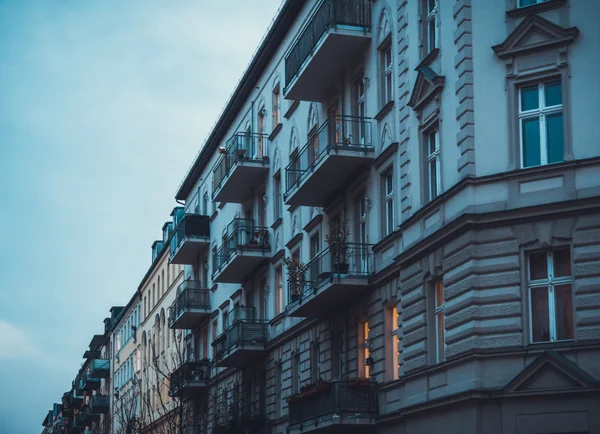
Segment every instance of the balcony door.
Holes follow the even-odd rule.
[[[356,228],[355,226],[356,242],[361,245],[357,247],[358,253],[355,257],[357,262],[356,266],[358,274],[366,273],[368,270],[368,253],[366,249],[366,244],[368,243],[367,224],[367,203],[368,199],[362,193],[355,201],[355,218]]]
[[[315,283],[319,281],[319,277],[321,273],[321,262],[319,259],[315,259],[319,254],[321,249],[320,244],[320,232],[316,231],[310,238],[310,259],[311,263],[310,270],[310,274],[309,278],[311,282],[315,282]]]
[[[364,120],[365,116],[365,86],[362,72],[357,79],[356,78],[353,84],[352,109],[352,115],[356,118],[353,122],[352,133],[355,139],[350,142],[356,145],[366,145],[366,128]]]
[[[308,167],[311,167],[316,161],[318,157],[319,153],[319,137],[317,133],[318,131],[318,120],[315,105],[310,107],[309,118],[308,133],[307,137],[308,143],[307,153],[308,163]]]
[[[328,130],[328,148],[335,148],[343,143],[341,137],[342,137],[340,117],[339,108],[339,103],[337,99],[329,106],[328,112],[328,122],[327,126]]]
[[[258,119],[258,130],[257,147],[257,151],[254,157],[257,159],[262,159],[265,154],[265,146],[264,139],[265,123],[264,108],[259,112]]]

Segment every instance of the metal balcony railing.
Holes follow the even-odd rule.
[[[287,189],[284,198],[288,197],[314,169],[324,159],[332,152],[345,151],[368,152],[373,151],[371,139],[371,120],[367,118],[346,116],[337,116],[333,115],[328,117],[315,133],[310,137],[305,145],[290,161],[286,169],[286,185]]]
[[[253,430],[263,428],[267,422],[266,411],[266,392],[263,390],[256,394],[251,393],[251,389],[246,389],[238,385],[237,387],[221,389],[217,396],[217,407],[214,417],[214,434],[220,434],[240,432],[261,432]],[[242,428],[248,431],[239,431]]]
[[[201,309],[210,311],[210,290],[204,287],[200,281],[186,280],[180,284],[177,291],[178,295],[177,297],[169,309],[169,322],[170,326],[186,309]]]
[[[267,325],[268,327],[268,321],[260,319],[256,319],[256,311],[254,307],[250,307],[238,306],[229,312],[225,331],[219,336],[215,340],[212,345],[214,346],[217,361],[221,360],[230,350],[237,348],[243,348],[244,345],[253,345],[266,343],[268,336]]]
[[[376,384],[366,379],[346,380],[334,381],[304,392],[294,395],[289,400],[288,430],[296,427],[300,424],[319,421],[319,419],[328,419],[332,414],[362,417],[371,417],[377,415],[378,411],[377,392]]]
[[[197,214],[189,214],[185,213],[175,229],[170,242],[170,256],[173,257],[184,241],[190,238],[203,238],[210,239],[210,221],[208,216]]]
[[[331,28],[340,27],[358,27],[367,32],[371,26],[371,9],[369,0],[324,0],[318,8],[293,44],[291,49],[285,58],[285,73],[286,89],[292,81],[299,73],[307,59],[313,54],[314,50],[321,39]]]
[[[217,162],[213,171],[213,197],[228,177],[231,171],[238,162],[250,161],[268,163],[268,136],[265,134],[244,132],[234,134],[229,140],[222,156]]]
[[[94,378],[101,378],[110,375],[110,360],[106,359],[95,359],[92,360],[88,369],[88,373],[89,377]]]
[[[324,285],[343,278],[367,278],[375,272],[374,255],[371,244],[347,243],[334,242],[305,265],[294,275],[290,276],[288,282],[290,306],[301,303],[304,298],[314,294]]]
[[[265,252],[270,251],[270,237],[268,228],[255,225],[253,219],[244,219],[236,218],[228,225],[227,232],[227,238],[217,251],[213,257],[213,278],[224,267],[239,250],[246,250],[261,251]]]
[[[101,413],[108,411],[110,404],[110,400],[109,396],[105,395],[91,395],[90,401],[89,408],[91,412],[96,414]]]
[[[208,381],[210,378],[211,367],[212,365],[209,359],[203,359],[203,360],[192,362],[185,362],[170,375],[170,395],[173,396],[177,395],[185,385],[189,382]]]

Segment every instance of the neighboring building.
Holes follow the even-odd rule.
[[[179,203],[153,249],[152,264],[139,286],[141,355],[138,366],[142,433],[176,425],[178,434],[272,433],[277,434],[368,432],[389,433],[600,433],[600,336],[600,147],[598,143],[600,111],[589,98],[600,94],[594,67],[600,64],[600,2],[576,0],[286,0],[176,194]]]

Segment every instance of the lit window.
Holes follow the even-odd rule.
[[[430,201],[436,198],[441,193],[440,152],[439,133],[436,129],[426,134],[426,141],[427,167],[426,171],[427,175],[428,193],[428,200]]]
[[[529,167],[549,164],[564,161],[563,111],[561,81],[552,81],[523,87],[519,90],[519,109],[522,167]]]
[[[571,264],[569,248],[547,252],[541,252],[531,253],[528,258],[528,282],[530,305],[530,332],[531,342],[553,342],[573,339],[573,313]]]
[[[436,362],[439,363],[443,361],[445,357],[445,315],[444,292],[444,286],[442,281],[438,281],[435,285],[435,306],[434,310],[435,322],[435,342],[436,346],[435,350],[436,358]]]
[[[392,379],[399,379],[399,363],[400,357],[399,346],[400,336],[399,317],[398,310],[395,305],[392,309],[391,322],[392,320],[391,329],[392,327],[391,336],[391,342],[392,348],[391,352],[392,356]]]
[[[437,16],[439,7],[438,4],[438,0],[425,0],[426,8],[426,18],[425,22],[427,27],[424,29],[426,45],[426,54],[427,54],[434,50],[437,46]]]
[[[393,171],[389,170],[383,177],[384,201],[384,208],[383,212],[384,216],[384,235],[386,236],[390,234],[394,231],[394,206]]]
[[[368,322],[364,322],[364,345],[365,367],[365,377],[370,379],[371,373],[371,361],[370,357],[369,338],[369,334],[370,330]]]
[[[518,7],[521,8],[541,3],[548,1],[549,0],[518,0]]]
[[[367,321],[363,322],[359,322],[358,339],[358,375],[367,378],[371,377],[371,367],[372,361],[370,357],[369,338],[369,334],[370,330],[369,325]]]

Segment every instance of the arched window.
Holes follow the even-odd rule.
[[[380,99],[380,109],[384,108],[389,103],[393,101],[393,68],[392,45],[392,30],[391,23],[387,11],[383,11],[380,21],[378,36],[378,50],[379,85],[381,98]]]

